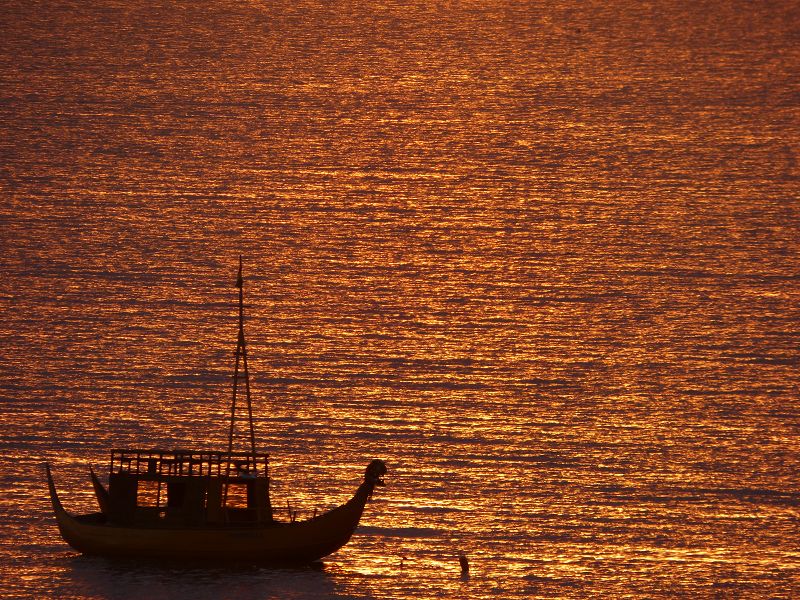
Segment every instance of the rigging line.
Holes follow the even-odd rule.
[[[255,464],[255,438],[250,388],[249,381],[249,374],[244,326],[243,289],[242,260],[241,254],[239,260],[239,271],[237,281],[237,286],[239,289],[239,337],[241,348],[245,379],[245,387],[248,415],[248,419],[250,434],[251,452],[253,456],[253,461]]]
[[[243,292],[242,259],[240,254],[239,261],[239,267],[236,285],[239,289],[239,328],[235,360],[235,367],[234,371],[229,434],[228,439],[227,458],[225,472],[225,480],[223,492],[222,506],[225,507],[227,503],[233,446],[233,441],[235,430],[235,424],[236,402],[237,397],[240,361],[243,356],[244,339],[243,322]],[[245,365],[246,382],[247,380],[247,370]],[[247,393],[249,405],[249,389],[248,388]]]
[[[248,418],[250,434],[251,450],[253,457],[254,468],[257,466],[255,456],[256,452],[254,427],[249,380],[249,377],[246,346],[245,342],[244,333],[242,330],[242,354],[245,377],[245,388],[247,404]]]

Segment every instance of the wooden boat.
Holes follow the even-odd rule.
[[[233,508],[210,502],[204,506],[203,500],[212,500],[222,484],[221,477],[195,474],[167,475],[160,481],[172,490],[172,501],[168,497],[166,510],[134,505],[136,484],[141,481],[154,481],[149,476],[132,468],[114,473],[108,492],[109,510],[72,517],[62,506],[48,465],[46,469],[50,494],[61,535],[68,544],[80,552],[95,555],[197,561],[264,563],[310,563],[334,552],[346,544],[357,527],[366,503],[386,467],[378,459],[368,466],[364,481],[349,501],[331,511],[304,521],[279,522],[271,517],[268,510],[260,510],[251,503],[245,508]],[[246,481],[249,493],[266,487],[255,485],[259,478]],[[268,508],[267,496],[263,495],[254,502]],[[163,455],[163,461],[172,461],[174,455]],[[114,455],[117,459],[130,456],[121,452]],[[151,453],[140,455],[147,460]]]
[[[364,480],[350,500],[329,512],[300,521],[291,513],[288,521],[280,521],[274,516],[270,496],[269,455],[256,452],[244,330],[242,266],[240,260],[237,286],[239,290],[239,337],[236,354],[228,447],[226,452],[178,450],[114,449],[111,454],[107,489],[92,470],[90,475],[99,506],[99,512],[77,516],[70,515],[62,506],[49,465],[46,469],[49,492],[59,529],[64,540],[79,552],[96,555],[197,561],[264,563],[309,563],[335,552],[349,541],[376,486],[382,486],[386,468],[382,460],[373,460],[366,469]],[[250,451],[233,452],[240,361],[242,363],[249,427]]]

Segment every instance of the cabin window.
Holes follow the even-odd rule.
[[[248,487],[246,483],[233,483],[228,485],[227,502],[227,507],[232,508],[248,508]]]
[[[155,481],[140,480],[138,483],[137,500],[137,505],[141,507],[157,507],[159,502],[159,483]]]

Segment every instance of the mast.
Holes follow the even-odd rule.
[[[235,361],[235,367],[233,379],[233,388],[227,453],[230,458],[233,451],[233,442],[235,430],[236,414],[236,405],[240,374],[240,362],[243,367],[243,373],[249,429],[250,447],[250,461],[253,469],[257,468],[254,429],[246,345],[244,330],[243,281],[242,270],[242,258],[240,254],[238,275],[236,285],[239,290],[239,327]],[[226,479],[230,474],[230,461],[226,469]],[[227,484],[224,495],[227,499]]]

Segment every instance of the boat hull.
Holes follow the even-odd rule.
[[[335,552],[347,543],[355,530],[374,486],[374,482],[364,481],[350,501],[329,512],[306,521],[252,525],[244,524],[179,528],[161,527],[127,527],[107,523],[101,513],[75,517],[67,513],[61,504],[48,466],[47,475],[51,499],[61,535],[68,544],[81,553],[95,555],[197,561],[265,563],[309,563]]]

